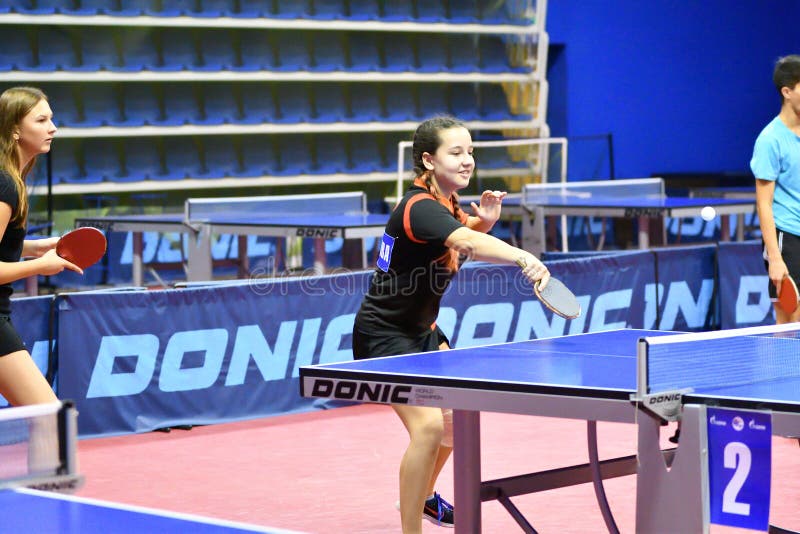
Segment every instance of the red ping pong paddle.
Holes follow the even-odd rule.
[[[106,251],[107,244],[106,239],[102,232],[98,229],[93,227],[82,227],[71,231],[61,237],[57,243],[56,252],[60,257],[65,259],[83,269],[87,268],[94,264],[102,258]]]
[[[559,280],[551,276],[544,289],[539,290],[539,282],[534,283],[534,292],[538,299],[552,312],[566,319],[574,319],[580,316],[581,312],[580,304],[574,294]],[[527,265],[523,259],[518,259],[517,264],[524,269]]]
[[[777,297],[777,301],[780,308],[786,313],[792,315],[798,307],[798,288],[791,276],[786,275],[781,283],[781,290]]]

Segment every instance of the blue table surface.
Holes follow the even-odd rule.
[[[546,390],[553,389],[596,397],[622,398],[637,391],[637,342],[640,338],[677,334],[672,332],[632,329],[624,329],[493,345],[317,365],[301,369],[301,375],[308,371],[312,375],[335,376],[338,371],[345,371],[351,379],[403,382],[403,377],[410,378],[409,382],[430,385],[487,389]],[[794,411],[800,408],[800,376],[786,376],[771,380],[754,379],[752,383],[731,385],[717,384],[692,390],[690,396],[703,401],[735,404],[740,402],[757,407],[762,405]],[[702,342],[698,342],[698,354],[702,355]]]
[[[224,224],[250,226],[292,226],[339,227],[378,226],[385,225],[388,220],[389,214],[291,214],[269,215],[230,213],[220,213],[190,222],[209,222],[213,224]],[[165,214],[151,214],[87,217],[80,218],[89,221],[140,222],[153,223],[182,224],[185,216],[181,213]]]
[[[666,208],[673,209],[712,206],[726,206],[731,205],[754,204],[752,199],[742,199],[707,197],[671,197],[665,196],[649,197],[645,196],[637,197],[623,197],[619,198],[599,196],[586,197],[553,195],[538,195],[527,200],[528,205],[547,206],[615,208]]]
[[[636,389],[637,340],[642,337],[668,335],[673,332],[626,329],[503,344],[336,363],[314,366],[318,369],[343,370],[368,374],[396,375],[434,378],[452,382],[469,381],[578,388],[620,390],[633,393]]]
[[[115,504],[50,493],[9,490],[0,491],[0,532],[29,533],[52,532],[62,534],[82,534],[90,532],[188,532],[200,534],[213,534],[255,532],[281,532],[281,530],[235,522],[226,521]]]

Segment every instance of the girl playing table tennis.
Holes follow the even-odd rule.
[[[28,204],[25,178],[35,163],[37,156],[49,152],[51,142],[56,131],[47,97],[38,89],[26,87],[14,87],[0,94],[0,393],[12,405],[23,405],[58,401],[55,394],[35,364],[11,321],[10,295],[14,292],[10,283],[31,276],[57,274],[66,268],[82,273],[81,269],[55,254],[56,238],[25,241]],[[35,258],[21,263],[20,257]]]
[[[486,234],[499,218],[505,192],[484,191],[478,205],[472,203],[473,216],[460,209],[456,192],[467,186],[475,167],[471,135],[462,123],[452,117],[436,117],[421,123],[414,134],[412,154],[416,176],[413,184],[395,208],[386,226],[376,270],[356,318],[353,333],[353,352],[356,359],[438,350],[450,348],[448,339],[435,323],[443,293],[465,257],[494,263],[513,264],[521,260],[525,266],[522,271],[529,280],[546,284],[549,277],[548,269],[533,255]],[[453,526],[454,517],[453,508],[434,491],[435,482],[452,450],[452,411],[416,406],[392,406],[409,433],[410,443],[400,464],[400,509],[403,533],[421,532],[422,516],[441,526]]]

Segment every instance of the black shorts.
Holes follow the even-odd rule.
[[[781,230],[777,230],[778,245],[783,259],[786,265],[790,275],[796,283],[800,283],[800,236],[788,233]],[[770,280],[769,284],[769,296],[773,301],[777,298],[775,285]],[[768,272],[769,267],[767,260],[766,249],[763,245],[763,238],[762,245],[764,264]]]
[[[16,330],[11,321],[10,316],[6,315],[0,315],[0,357],[15,352],[27,349]]]
[[[364,332],[354,327],[352,339],[353,355],[356,360],[387,356],[434,351],[439,349],[441,342],[450,345],[447,337],[438,326],[429,332],[417,337],[410,337],[395,333],[390,335],[382,334],[378,335]]]

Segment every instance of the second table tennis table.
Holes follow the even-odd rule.
[[[800,324],[693,334],[630,329],[591,333],[486,346],[300,367],[302,396],[354,401],[454,408],[454,479],[457,532],[478,532],[481,526],[481,501],[500,500],[526,532],[535,532],[509,497],[581,483],[593,482],[599,505],[610,532],[617,529],[602,486],[602,479],[637,473],[637,532],[707,532],[708,486],[704,481],[705,404],[772,411],[772,433],[787,436],[800,435],[800,373],[794,371],[800,358]],[[480,441],[480,411],[572,418],[587,421],[590,464],[481,482]],[[638,456],[599,461],[597,453],[596,421],[636,423],[638,430]],[[661,401],[661,396],[677,402],[682,423],[680,445],[676,450],[662,451],[659,446],[659,432],[663,418],[641,408]],[[671,352],[661,350],[660,339]]]
[[[309,238],[315,241],[315,272],[322,272],[326,266],[324,240],[333,238],[358,239],[382,236],[389,215],[368,213],[365,195],[362,191],[343,193],[200,199],[186,199],[183,213],[169,214],[115,215],[76,218],[75,226],[93,226],[105,231],[133,232],[133,285],[143,285],[143,232],[178,233],[189,237],[186,267],[188,282],[211,280],[213,269],[211,243],[213,235],[232,234],[239,237],[239,254],[240,276],[248,276],[246,236],[253,235],[282,238]],[[365,254],[362,246],[361,267],[367,266]]]

